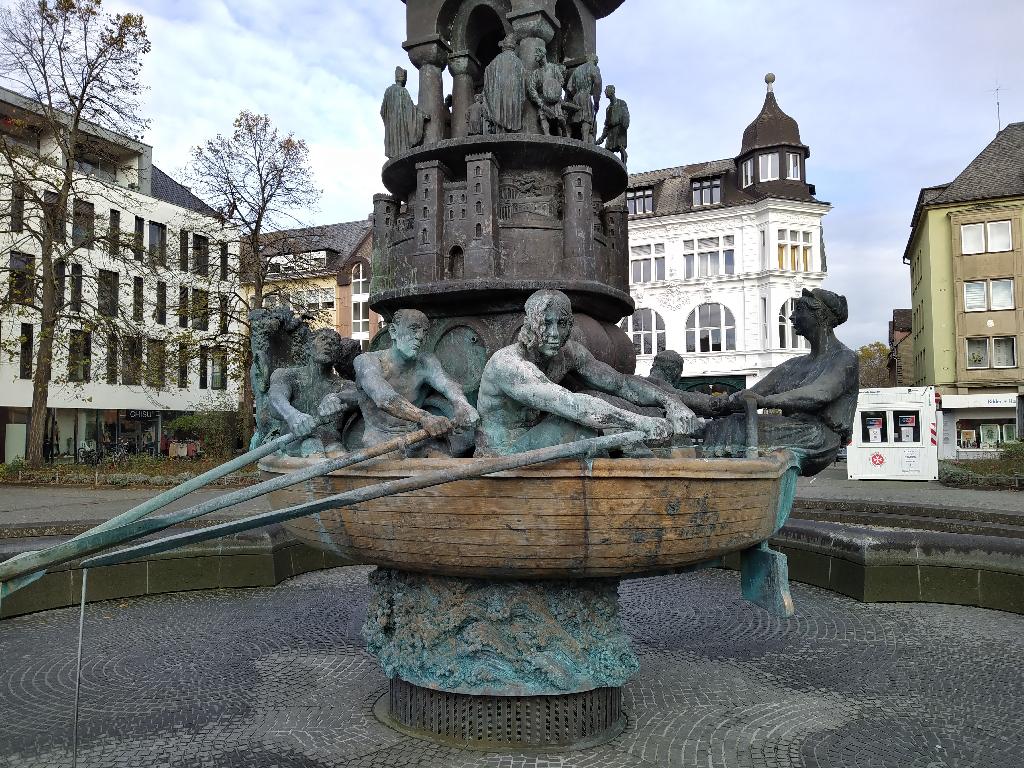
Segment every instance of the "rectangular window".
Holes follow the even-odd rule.
[[[989,361],[988,338],[972,338],[966,340],[967,360],[967,369],[989,368]]]
[[[768,309],[768,301],[767,297],[761,297],[760,300],[761,309],[762,343],[764,349],[769,349],[769,332]]]
[[[993,367],[998,368],[1011,368],[1016,367],[1017,363],[1016,358],[1016,338],[1012,336],[1005,337],[996,337],[992,339],[992,345]]]
[[[983,253],[985,249],[984,228],[984,224],[966,224],[961,226],[961,252],[966,255],[971,254]]]
[[[64,259],[57,258],[53,264],[55,289],[57,306],[61,308],[65,305],[66,280],[66,263]]]
[[[118,373],[119,341],[116,334],[111,333],[107,335],[106,354],[106,383],[113,385],[118,384]]]
[[[95,237],[95,215],[93,203],[79,199],[75,199],[73,206],[72,243],[74,247],[92,248]]]
[[[208,238],[200,235],[193,235],[193,269],[195,274],[202,276],[208,276],[209,266],[209,243]]]
[[[32,379],[33,375],[33,337],[34,325],[27,323],[21,323],[20,332],[19,379]]]
[[[995,279],[990,281],[991,291],[991,310],[1004,310],[1013,309],[1015,305],[1014,300],[1014,283],[1013,279]]]
[[[25,196],[25,188],[23,183],[19,182],[14,182],[12,186],[11,219],[11,231],[15,233],[19,233],[23,231],[24,225]]]
[[[136,322],[142,322],[144,314],[144,281],[142,277],[134,277],[133,282],[133,300],[132,319]]]
[[[761,154],[759,157],[759,180],[762,182],[778,180],[779,176],[779,157],[778,153],[771,153],[769,154]]]
[[[778,266],[780,270],[801,271],[810,271],[813,266],[813,252],[811,242],[811,233],[795,230],[779,229],[777,233],[778,237]]]
[[[98,274],[97,285],[97,310],[101,315],[112,318],[118,316],[118,300],[119,276],[117,272],[101,269]]]
[[[182,272],[187,272],[189,264],[189,233],[186,231],[180,231],[179,254],[179,270]]]
[[[166,350],[165,341],[158,339],[146,339],[146,385],[155,389],[163,389],[166,383]]]
[[[626,198],[627,210],[629,215],[639,215],[654,212],[653,197],[653,188],[648,188],[644,189],[630,190],[626,192]]]
[[[35,299],[35,260],[34,256],[15,251],[10,251],[10,260],[9,285],[10,300],[14,303],[32,305]]]
[[[189,292],[187,286],[179,286],[179,296],[177,309],[178,325],[181,328],[188,328],[188,312]]]
[[[91,334],[87,331],[72,329],[69,334],[68,380],[74,382],[88,382],[91,378]]]
[[[178,367],[177,384],[178,388],[184,389],[188,387],[189,363],[189,353],[188,346],[183,343],[179,343],[178,348],[178,360],[177,358]]]
[[[123,385],[140,385],[143,365],[143,342],[141,337],[132,336],[124,338],[122,344],[121,379]]]
[[[697,207],[706,206],[721,203],[721,180],[717,178],[712,180],[694,181],[692,184],[692,206]]]
[[[990,222],[987,225],[987,252],[1003,252],[1012,250],[1011,225],[1009,220],[1002,221]]]
[[[227,355],[225,350],[220,348],[214,348],[211,352],[211,389],[216,390],[225,390],[227,387]]]
[[[362,301],[360,302],[353,302],[352,309],[352,324],[353,334],[359,334],[366,335],[370,333],[369,310],[368,302]]]
[[[754,181],[754,168],[753,159],[748,159],[742,163],[742,187],[745,188],[751,186]]]
[[[333,289],[328,288],[321,291],[321,309],[333,309],[335,306],[335,295]]]
[[[208,348],[202,345],[199,349],[199,389],[208,389]]]
[[[964,301],[965,311],[970,312],[987,310],[987,281],[968,281],[964,283]]]
[[[167,232],[165,224],[149,221],[149,250],[150,264],[154,266],[166,267],[167,263],[167,245],[166,236]]]
[[[220,243],[220,250],[219,279],[223,281],[228,279],[229,271],[229,250],[228,243]]]
[[[209,330],[209,294],[207,291],[193,288],[191,305],[192,329],[205,331]]]
[[[107,250],[110,255],[117,256],[120,254],[120,239],[121,235],[120,226],[120,210],[116,209],[110,209],[107,230]]]
[[[71,276],[70,295],[69,310],[73,313],[81,313],[82,309],[83,293],[83,273],[81,264],[71,264]]]
[[[162,325],[166,325],[167,319],[167,287],[166,283],[161,281],[157,283],[156,294],[154,318],[157,324]]]
[[[800,180],[801,176],[800,166],[801,162],[801,155],[798,153],[789,152],[787,155],[787,178],[791,180]]]
[[[134,228],[132,246],[132,252],[135,260],[141,262],[144,258],[144,247],[145,219],[136,215],[134,218]]]
[[[228,297],[221,293],[218,298],[219,310],[219,333],[223,334],[227,334],[229,329],[229,324]]]
[[[66,242],[66,210],[58,211],[58,204],[59,196],[54,191],[45,191],[42,206],[44,225],[44,229],[50,233],[53,241],[62,244]]]

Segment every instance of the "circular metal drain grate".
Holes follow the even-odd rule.
[[[608,741],[620,734],[625,726],[621,688],[602,688],[586,692],[552,696],[502,697],[450,693],[424,688],[396,678],[391,680],[389,693],[379,701],[375,710],[385,722],[409,734],[447,743],[479,749],[536,748],[578,748],[592,746]]]

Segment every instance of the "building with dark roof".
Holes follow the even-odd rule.
[[[312,315],[316,323],[335,327],[341,335],[356,339],[367,347],[372,336],[381,326],[381,318],[369,309],[369,289],[372,246],[372,223],[368,218],[354,221],[274,232],[268,235],[271,268],[265,288],[265,306],[286,304]]]
[[[911,231],[903,258],[911,271],[912,307],[911,332],[916,386],[935,385],[942,398],[943,419],[939,456],[980,456],[1015,438],[1024,413],[1024,374],[1020,358],[1024,335],[1024,136],[1024,121],[1007,125],[951,182],[921,189],[911,220]]]
[[[630,289],[638,310],[621,324],[637,345],[639,373],[647,372],[656,352],[670,347],[684,354],[687,363],[681,387],[706,391],[734,391],[747,386],[788,358],[807,351],[806,342],[795,335],[788,319],[792,301],[803,288],[820,287],[827,271],[820,222],[831,205],[816,198],[815,187],[806,180],[810,148],[802,142],[798,122],[781,109],[774,92],[774,75],[766,76],[767,93],[760,111],[741,136],[739,153],[735,157],[631,174],[625,202],[629,215]]]
[[[0,232],[0,269],[19,272],[32,293],[15,302],[4,301],[0,319],[0,339],[21,341],[5,347],[0,361],[0,461],[9,461],[24,454],[29,418],[46,418],[46,454],[75,460],[83,449],[100,453],[121,445],[134,452],[168,453],[165,425],[179,414],[237,408],[239,378],[230,376],[227,341],[235,335],[234,308],[237,291],[237,236],[207,204],[152,163],[152,146],[92,125],[82,126],[68,203],[69,220],[57,239],[54,276],[67,301],[60,304],[46,414],[32,413],[33,372],[40,343],[41,230],[35,223],[56,192],[52,181],[41,174],[25,174],[34,163],[12,164],[6,159],[22,153],[37,156],[59,167],[65,161],[52,120],[46,120],[41,105],[0,87],[0,186],[0,197],[11,201],[4,211],[6,224]]]

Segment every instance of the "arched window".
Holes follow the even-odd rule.
[[[715,303],[701,304],[691,312],[686,321],[686,343],[688,352],[711,352],[732,351],[736,350],[736,334],[734,317],[730,310],[723,305]]]
[[[778,322],[779,348],[784,349],[809,349],[809,342],[802,337],[797,335],[789,319],[790,315],[795,310],[796,299],[791,298],[781,306],[779,313]]]
[[[445,278],[449,279],[462,280],[464,273],[464,253],[462,247],[455,246],[449,251]]]
[[[353,267],[351,273],[352,283],[352,293],[355,295],[369,293],[370,276],[369,271],[363,263],[359,262]]]
[[[620,328],[630,336],[632,340],[638,355],[653,355],[666,350],[666,343],[665,322],[661,315],[650,309],[637,309],[630,318],[623,319],[620,323]]]

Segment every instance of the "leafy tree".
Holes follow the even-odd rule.
[[[857,352],[860,366],[859,383],[859,388],[880,388],[889,386],[888,364],[890,351],[888,346],[882,342],[876,341],[859,348]]]
[[[9,258],[2,267],[10,273],[0,289],[0,309],[40,324],[34,354],[32,414],[45,414],[53,371],[54,344],[73,323],[83,335],[95,324],[113,319],[89,298],[98,294],[81,286],[91,276],[82,274],[71,287],[73,297],[65,294],[66,272],[76,251],[91,247],[97,236],[81,206],[75,209],[79,198],[118,195],[117,189],[83,170],[101,168],[124,172],[117,166],[127,143],[140,136],[148,123],[139,113],[141,61],[150,48],[143,17],[135,13],[106,14],[99,0],[18,0],[0,11],[0,77],[16,92],[7,99],[18,106],[0,124],[0,185],[5,225],[10,234]],[[36,466],[42,463],[46,418],[31,418],[28,437],[28,464]],[[75,368],[76,343],[81,364],[85,336],[72,337],[70,368]],[[68,219],[75,221],[70,239],[67,235]],[[75,302],[76,315],[71,319],[69,305]],[[70,371],[72,380],[83,371]]]
[[[301,216],[316,206],[320,193],[315,184],[306,142],[290,133],[283,135],[267,116],[243,110],[234,121],[233,130],[229,135],[218,135],[193,149],[188,177],[201,196],[221,211],[228,224],[238,229],[241,238],[239,276],[249,290],[243,291],[235,306],[235,319],[243,330],[235,349],[237,364],[242,371],[243,395],[241,407],[244,441],[252,435],[254,395],[247,372],[251,364],[247,322],[249,311],[263,307],[267,298],[276,303],[283,299],[272,286],[285,272],[293,285],[324,264],[314,262],[309,251],[322,230],[301,228]]]

